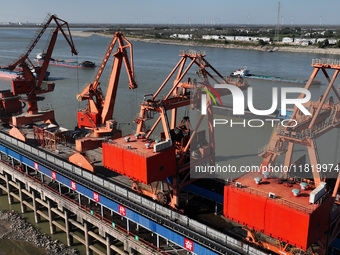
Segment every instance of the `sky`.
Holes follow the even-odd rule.
[[[43,21],[48,13],[57,14],[58,17],[65,20],[70,23],[112,23],[145,24],[205,24],[209,25],[228,24],[277,24],[278,5],[279,1],[273,0],[244,0],[240,1],[220,0],[129,0],[15,0],[1,0],[0,15],[0,23],[5,22],[31,22],[38,23]],[[293,24],[328,25],[340,25],[340,17],[338,13],[340,9],[340,0],[280,0],[280,24],[287,25]]]

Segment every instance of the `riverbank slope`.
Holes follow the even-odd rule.
[[[127,37],[127,39],[133,41],[139,41],[149,43],[153,43],[166,44],[187,46],[204,47],[227,48],[232,49],[255,50],[261,51],[282,52],[306,53],[313,54],[339,55],[340,55],[340,48],[319,48],[315,46],[279,46],[281,47],[269,46],[240,45],[234,44],[230,42],[228,44],[214,43],[203,43],[190,40],[183,41],[185,40],[163,39],[154,39],[131,37]],[[112,38],[113,36],[112,34],[108,34],[96,32],[80,31],[72,31],[72,36],[83,37],[89,37],[95,35]]]
[[[24,220],[21,216],[15,213],[11,213],[4,211],[0,211],[0,226],[1,224],[0,233],[0,240],[3,241],[9,240],[12,241],[19,241],[28,243],[38,248],[46,251],[46,254],[53,255],[74,255],[78,254],[76,250],[68,248],[63,244],[57,240],[53,241],[48,235],[40,233],[31,225]],[[41,253],[37,252],[36,254]],[[15,250],[18,251],[18,249]]]

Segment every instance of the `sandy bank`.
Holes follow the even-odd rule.
[[[250,46],[227,44],[222,44],[204,43],[192,41],[181,41],[161,39],[152,39],[138,38],[126,37],[132,41],[139,41],[149,43],[154,43],[176,45],[189,46],[207,47],[236,49],[251,50],[266,51],[271,50],[281,52],[291,52],[300,53],[317,54],[336,55],[340,55],[340,49],[330,48],[322,49],[324,48],[319,48],[311,46],[305,46],[307,47],[301,46],[280,47],[264,46],[265,47],[257,46]],[[89,37],[95,35],[112,38],[112,35],[107,35],[107,34],[91,32],[83,31],[72,31],[72,36],[85,37]]]

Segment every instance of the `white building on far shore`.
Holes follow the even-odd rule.
[[[170,38],[186,39],[192,39],[192,34],[174,34],[170,35]]]

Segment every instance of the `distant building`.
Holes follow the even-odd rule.
[[[328,39],[330,45],[335,45],[336,44],[338,40],[334,39]]]
[[[214,35],[203,35],[202,38],[204,40],[225,40],[224,36]]]
[[[186,39],[192,39],[192,34],[173,34],[169,36],[171,37],[169,38],[173,38]]]
[[[235,36],[223,36],[225,40],[230,41],[234,41],[235,40]]]
[[[296,38],[294,39],[294,43],[291,44],[306,46],[315,44],[316,40],[312,38]]]
[[[250,37],[251,41],[256,41],[256,42],[261,40],[265,42],[270,42],[270,38],[266,37]]]
[[[316,43],[322,42],[326,40],[326,38],[318,38],[316,42],[318,42]]]
[[[282,43],[284,43],[289,44],[294,42],[294,39],[289,37],[286,37],[282,38]]]
[[[205,40],[219,40],[236,41],[249,41],[258,42],[256,41],[262,40],[265,42],[269,42],[270,40],[270,38],[268,37],[258,37],[240,36],[235,36],[217,35],[202,35],[202,39]]]
[[[251,41],[251,38],[247,36],[235,36],[235,41]]]

